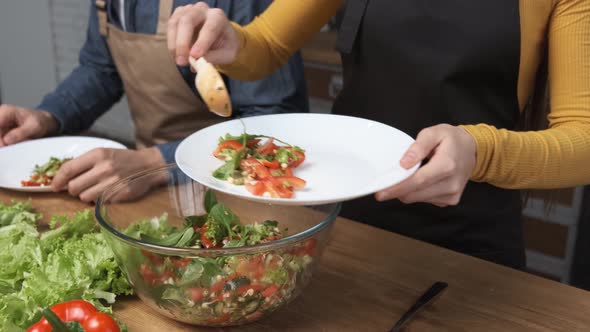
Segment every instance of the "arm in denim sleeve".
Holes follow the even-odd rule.
[[[174,163],[175,161],[175,152],[177,148],[181,141],[177,141],[161,144],[156,145],[166,163]]]
[[[96,119],[108,110],[115,103],[123,96],[123,85],[111,56],[105,38],[99,32],[96,8],[91,4],[86,40],[79,56],[79,66],[58,86],[56,90],[45,97],[37,109],[48,111],[56,118],[60,125],[60,133],[77,133],[90,127]]]

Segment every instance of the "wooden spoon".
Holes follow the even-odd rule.
[[[202,98],[211,112],[223,117],[229,117],[232,113],[232,108],[228,92],[222,77],[212,64],[208,62],[203,58],[196,59],[192,57],[189,57],[190,64],[194,67],[197,72],[195,80],[195,85]]]

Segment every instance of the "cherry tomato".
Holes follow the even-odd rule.
[[[201,242],[205,248],[211,248],[215,246],[212,240],[210,239],[206,236],[206,232],[207,230],[205,225],[204,224],[201,228],[201,232],[200,239]]]
[[[260,291],[264,289],[265,288],[261,285],[244,285],[246,286],[242,286],[237,289],[236,292],[238,295],[242,295],[246,293],[250,290],[252,289],[254,291]]]
[[[266,189],[266,186],[261,182],[259,181],[254,184],[246,184],[245,187],[249,192],[256,196],[262,196]]]
[[[189,288],[185,291],[187,291],[187,294],[190,299],[195,302],[199,302],[203,300],[204,298],[204,292],[207,290],[203,288]]]
[[[246,171],[251,174],[254,174],[257,179],[264,179],[270,177],[270,173],[268,169],[260,162],[256,159],[252,158],[249,158],[241,160],[240,164],[240,168]]]
[[[278,291],[278,287],[277,286],[273,284],[264,290],[263,289],[262,293],[261,293],[263,297],[267,298],[273,295]]]
[[[268,168],[273,169],[279,169],[280,167],[280,162],[279,164],[278,160],[268,161],[266,159],[262,159],[261,161],[262,165]]]
[[[288,186],[288,187],[292,187],[296,189],[300,189],[305,187],[306,183],[306,181],[300,178],[293,176],[281,176],[279,177],[275,177],[275,179],[279,181],[281,183]]]
[[[251,139],[253,140],[249,140],[246,145],[248,146],[246,147],[253,147],[257,145],[261,140],[259,139]]]
[[[305,158],[305,154],[301,151],[294,150],[293,153],[297,158],[289,162],[289,167],[295,168],[302,164],[304,162]]]
[[[261,155],[275,154],[274,153],[274,152],[277,148],[278,147],[274,144],[274,140],[273,138],[269,138],[266,142],[257,149],[257,153]]]
[[[241,150],[244,146],[242,144],[235,140],[227,140],[218,145],[218,146],[214,152],[213,155],[218,158],[220,157],[222,150],[227,149],[231,149],[237,151]]]

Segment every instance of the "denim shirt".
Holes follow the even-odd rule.
[[[96,10],[93,0],[91,2],[86,41],[79,54],[79,66],[58,86],[56,90],[45,97],[37,109],[50,112],[59,121],[59,134],[75,134],[87,129],[103,114],[122,98],[124,91],[123,84],[107,45],[106,39],[100,35]],[[230,94],[235,116],[243,117],[266,114],[296,112],[308,112],[309,108],[301,58],[298,52],[282,67],[266,79],[253,82],[238,81],[224,77]],[[107,1],[108,22],[131,33],[155,34],[157,27],[159,0],[125,0],[123,13],[119,7],[120,0]],[[229,19],[244,26],[265,10],[272,0],[206,0],[207,5],[223,9]],[[157,145],[166,162],[174,162],[174,153],[180,141]],[[187,67],[177,67],[187,84],[198,97],[194,86],[195,74]],[[197,1],[173,0],[174,8]]]

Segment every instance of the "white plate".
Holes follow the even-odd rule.
[[[401,157],[414,140],[406,134],[392,127],[373,121],[359,118],[326,114],[313,114],[299,113],[258,116],[224,122],[201,130],[186,138],[178,147],[175,157],[179,168],[194,180],[211,188],[251,200],[268,202],[287,205],[313,205],[345,201],[374,193],[400,182],[412,174],[419,166],[407,170],[398,165]],[[226,134],[239,135],[244,131],[244,124],[247,133],[272,136],[305,149],[306,153],[306,161],[294,171],[294,175],[307,181],[306,188],[295,191],[294,197],[290,199],[260,197],[252,195],[242,186],[233,185],[213,177],[212,172],[224,163],[211,155],[218,144],[218,139]]]
[[[100,138],[76,136],[61,136],[59,137],[45,138],[28,141],[0,148],[0,187],[17,191],[38,192],[46,192],[51,191],[51,187],[25,187],[21,186],[20,181],[25,180],[29,178],[35,165],[40,165],[45,163],[52,157],[63,158],[70,157],[75,158],[95,148],[110,148],[127,149],[124,145],[114,141]]]

